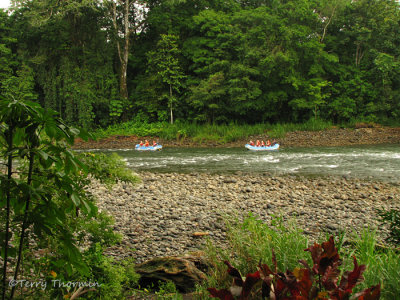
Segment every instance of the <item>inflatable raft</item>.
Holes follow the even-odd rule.
[[[277,144],[275,144],[271,146],[260,146],[260,147],[249,145],[251,144],[246,144],[245,147],[246,148],[249,150],[256,151],[265,151],[278,150],[279,148],[279,144],[275,143]]]
[[[162,149],[162,145],[150,146],[140,146],[140,144],[138,144],[135,146],[135,150],[142,151],[157,151]]]

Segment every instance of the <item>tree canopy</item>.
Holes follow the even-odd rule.
[[[22,78],[33,99],[45,107],[55,109],[68,124],[94,128],[136,118],[152,121],[164,121],[183,120],[214,123],[303,122],[311,118],[319,118],[337,123],[358,119],[385,123],[400,117],[400,6],[396,0],[342,0],[328,1],[324,0],[176,1],[124,1],[70,0],[58,5],[50,0],[16,1],[10,14],[0,10],[0,87],[2,91],[12,78]]]

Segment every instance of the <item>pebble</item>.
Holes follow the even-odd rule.
[[[181,255],[202,249],[207,239],[211,239],[213,243],[223,246],[226,242],[224,217],[231,215],[243,220],[250,213],[268,224],[274,215],[286,218],[295,218],[299,226],[313,243],[324,232],[337,233],[344,229],[350,233],[354,230],[358,233],[365,227],[377,228],[379,237],[383,240],[388,232],[387,228],[380,225],[376,210],[378,208],[387,210],[392,208],[400,210],[400,185],[395,183],[376,182],[340,177],[312,178],[288,176],[271,177],[266,174],[245,174],[240,172],[230,175],[221,175],[201,173],[181,174],[176,173],[160,174],[144,172],[138,174],[143,182],[135,186],[124,183],[117,183],[110,191],[94,179],[88,190],[96,196],[99,209],[112,215],[115,220],[115,230],[124,236],[121,244],[108,249],[106,253],[118,259],[133,257],[139,263],[158,256]]]

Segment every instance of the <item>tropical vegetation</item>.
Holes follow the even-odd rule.
[[[316,118],[336,124],[358,119],[371,122],[388,123],[398,120],[400,113],[400,78],[399,73],[400,25],[399,2],[394,0],[300,0],[230,0],[226,1],[148,0],[99,1],[95,0],[53,2],[49,0],[21,1],[15,0],[9,12],[0,11],[0,90],[7,89],[11,76],[21,76],[20,84],[31,88],[32,97],[44,107],[56,110],[67,124],[80,126],[88,129],[104,127],[137,118],[147,123],[185,121],[192,123],[241,124],[272,123],[300,123]]]
[[[378,236],[373,229],[362,229],[359,233],[343,232],[333,237],[320,235],[320,243],[312,241],[304,235],[294,219],[285,220],[282,216],[275,216],[269,224],[259,220],[257,216],[250,215],[242,221],[232,218],[227,221],[227,246],[222,248],[209,242],[207,247],[206,254],[212,267],[207,281],[198,286],[198,294],[205,295],[202,299],[207,299],[211,296],[223,299],[262,299],[267,291],[267,299],[380,299],[394,299],[400,292],[396,279],[400,274],[399,252],[392,248],[381,248],[377,247]],[[353,291],[353,297],[349,297]],[[365,298],[359,298],[362,294]]]
[[[268,134],[277,137],[294,128],[322,129],[336,124],[350,124],[357,121],[397,124],[400,116],[400,5],[396,0],[163,0],[34,0],[30,1],[14,0],[9,10],[0,10],[0,221],[0,295],[2,299],[54,299],[84,297],[91,299],[117,299],[132,295],[138,279],[132,261],[115,261],[103,253],[107,248],[119,242],[121,237],[113,232],[113,219],[97,209],[95,200],[86,188],[94,178],[109,186],[118,181],[137,182],[138,178],[129,171],[118,157],[74,152],[71,148],[76,137],[86,139],[93,136],[85,131],[95,131],[98,137],[122,132],[138,135],[155,135],[168,139],[193,138],[198,141],[221,140],[227,142],[265,131],[268,123]],[[251,217],[242,224],[231,225],[227,234],[231,247],[221,249],[211,246],[206,250],[215,272],[199,290],[200,297],[208,298],[207,288],[230,287],[224,259],[232,272],[247,274],[260,268],[277,279],[278,270],[294,270],[299,260],[306,260],[304,249],[314,249],[296,227],[278,222],[270,227]],[[343,270],[331,265],[336,276],[354,267],[354,272],[365,268],[363,284],[347,284],[355,294],[367,290],[370,295],[379,289],[383,299],[392,299],[400,294],[398,280],[400,274],[399,255],[394,248],[377,249],[375,232],[366,231],[355,237],[355,248],[345,245],[343,236],[336,237],[334,254],[343,258]],[[30,289],[17,281],[23,276],[25,280],[94,282],[96,287],[48,289]],[[389,243],[399,244],[399,211],[381,212],[382,222],[389,222]],[[177,296],[173,285],[166,283],[162,289]],[[340,275],[325,282],[332,287]],[[306,281],[319,286],[321,281]],[[332,288],[318,291],[330,293]],[[357,262],[351,258],[355,253]]]
[[[110,186],[117,181],[135,183],[139,179],[124,164],[119,157],[86,153],[76,154],[70,148],[76,136],[87,138],[88,134],[81,130],[68,126],[56,116],[55,111],[43,109],[39,104],[29,101],[17,100],[18,95],[10,92],[0,102],[0,225],[1,299],[45,299],[76,298],[88,292],[91,299],[117,299],[122,297],[125,290],[138,280],[131,261],[116,262],[110,257],[103,254],[104,250],[120,241],[121,237],[113,231],[113,219],[97,209],[95,197],[86,189],[94,178]],[[70,286],[71,282],[82,283],[82,286]]]

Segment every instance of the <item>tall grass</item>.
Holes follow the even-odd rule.
[[[321,130],[331,127],[331,123],[325,121],[312,119],[305,123],[299,124],[290,123],[286,124],[270,124],[240,125],[235,123],[218,125],[212,124],[198,124],[186,122],[177,122],[174,124],[164,122],[150,123],[146,123],[139,120],[135,120],[110,126],[104,129],[99,129],[93,134],[98,138],[102,138],[114,135],[134,135],[142,137],[149,136],[156,136],[165,140],[179,140],[188,138],[198,143],[214,142],[221,143],[227,143],[247,139],[252,136],[260,136],[264,138],[283,138],[287,132],[302,130],[312,131]]]
[[[355,254],[359,263],[366,265],[366,270],[364,274],[365,279],[359,288],[360,290],[380,283],[382,288],[381,295],[381,299],[400,299],[400,287],[399,283],[400,273],[400,253],[392,248],[380,249],[376,247],[377,239],[375,231],[365,229],[361,234],[355,237]]]
[[[227,232],[228,244],[225,250],[214,246],[210,241],[207,245],[206,253],[213,266],[211,275],[206,283],[207,287],[215,287],[230,286],[232,278],[226,272],[226,265],[222,262],[228,259],[241,273],[245,277],[247,273],[251,273],[257,270],[257,266],[260,261],[273,267],[272,260],[272,252],[276,255],[279,271],[285,271],[299,266],[298,262],[301,258],[311,264],[311,259],[309,254],[304,251],[308,246],[307,238],[303,234],[294,221],[284,222],[282,218],[276,217],[269,226],[250,214],[242,223],[237,220],[227,222]]]

